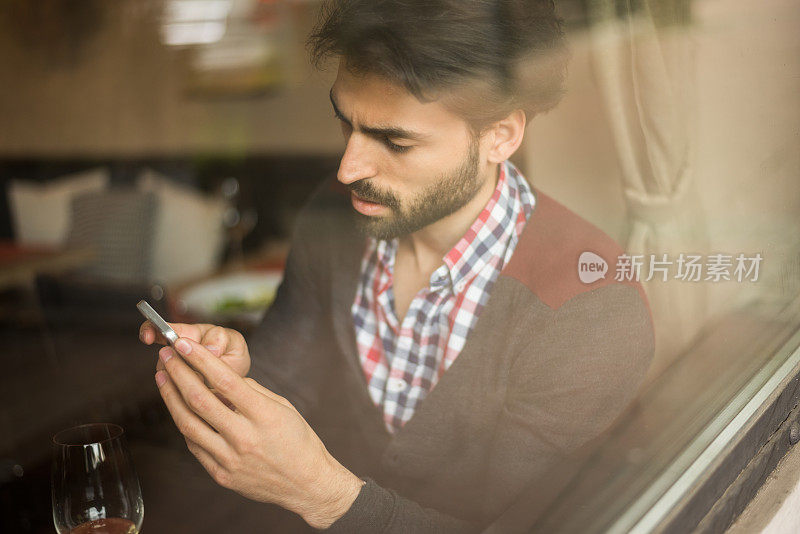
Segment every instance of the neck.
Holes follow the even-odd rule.
[[[441,264],[443,258],[459,241],[477,218],[493,194],[498,182],[500,168],[498,163],[490,166],[485,170],[483,185],[476,195],[465,205],[457,211],[414,233],[399,239],[399,249],[412,255],[415,259],[416,265],[421,269],[432,272]]]

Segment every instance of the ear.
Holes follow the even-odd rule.
[[[494,163],[500,163],[508,159],[519,147],[521,143],[525,132],[526,118],[525,113],[521,110],[515,110],[505,118],[493,124],[487,133],[488,137],[491,141],[487,155],[489,162]]]

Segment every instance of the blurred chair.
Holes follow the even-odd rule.
[[[78,247],[91,247],[95,252],[95,260],[89,265],[81,269],[81,273],[88,278],[125,283],[146,281],[150,276],[155,234],[154,224],[158,206],[156,196],[149,192],[142,192],[132,189],[124,189],[85,193],[73,199],[72,204],[70,233],[67,239],[67,245]]]

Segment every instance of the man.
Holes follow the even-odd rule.
[[[282,286],[263,323],[246,342],[238,332],[208,325],[177,325],[179,358],[170,347],[162,348],[156,383],[190,450],[218,483],[256,501],[275,503],[300,515],[311,527],[338,532],[433,532],[478,530],[498,516],[528,484],[535,483],[569,453],[605,429],[631,399],[653,356],[653,335],[646,301],[639,285],[617,283],[609,277],[584,285],[578,278],[578,256],[588,250],[610,260],[623,252],[609,237],[531,186],[508,160],[521,144],[527,120],[555,105],[561,93],[565,64],[561,29],[551,2],[438,0],[406,1],[343,0],[330,4],[310,41],[316,62],[333,55],[340,61],[330,98],[346,142],[336,182],[322,188],[299,217]],[[145,322],[139,336],[147,344],[157,341],[154,329]]]

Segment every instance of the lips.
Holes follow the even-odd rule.
[[[378,215],[388,209],[387,207],[381,204],[365,200],[357,196],[355,193],[351,192],[351,198],[352,204],[355,210],[364,215],[371,216]]]

